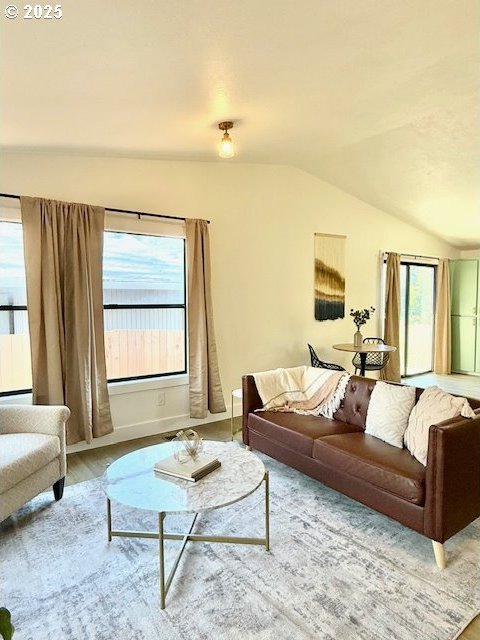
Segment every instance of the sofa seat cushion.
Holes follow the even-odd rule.
[[[375,486],[385,491],[408,501],[416,505],[423,505],[425,500],[425,467],[420,463],[405,449],[400,449],[384,442],[373,436],[362,433],[352,433],[344,435],[333,435],[315,440],[313,451],[314,458],[329,466]]]
[[[360,427],[355,426],[320,416],[299,415],[295,413],[266,411],[264,412],[250,413],[248,417],[248,427],[267,438],[274,440],[299,453],[311,457],[314,441],[318,438],[335,434],[341,434],[362,431]]]
[[[57,436],[33,433],[0,434],[0,493],[4,492],[46,465],[60,455],[60,441]]]

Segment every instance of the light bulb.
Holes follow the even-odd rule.
[[[219,156],[222,158],[230,158],[234,156],[234,150],[233,143],[227,131],[226,130],[220,142],[219,151]]]

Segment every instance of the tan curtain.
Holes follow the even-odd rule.
[[[387,380],[395,382],[400,382],[401,378],[400,371],[399,336],[400,306],[400,255],[395,253],[389,253],[386,266],[386,296],[385,311],[384,340],[386,344],[397,347],[397,351],[390,353],[390,357],[385,368],[381,370],[380,376],[382,380]]]
[[[104,209],[81,204],[67,203],[36,198],[22,197],[21,202],[27,286],[27,298],[32,358],[33,403],[44,405],[67,405],[72,413],[67,425],[67,443],[71,444],[101,436],[112,431],[112,426],[107,388],[104,344],[102,270]]]
[[[437,269],[436,294],[435,323],[434,367],[435,374],[451,374],[451,317],[450,294],[450,284],[449,263],[448,259],[440,259]]]
[[[207,409],[212,413],[217,413],[226,411],[220,378],[214,332],[213,314],[211,292],[210,254],[208,227],[206,220],[192,219],[186,219],[186,229],[188,264],[188,320],[189,354],[190,414],[191,418],[203,418],[207,416]]]

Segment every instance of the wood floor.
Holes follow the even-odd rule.
[[[101,476],[108,465],[121,456],[136,449],[166,441],[169,434],[161,434],[120,443],[101,448],[94,449],[68,455],[68,471],[65,484],[70,485],[83,481]],[[211,440],[227,441],[231,439],[230,419],[199,427],[195,429],[203,438]],[[480,640],[480,616],[478,616],[459,637],[458,640]],[[241,427],[241,418],[235,418],[235,431]],[[237,432],[235,437],[239,439],[241,434]],[[461,394],[470,395],[462,390]],[[425,384],[438,384],[438,382],[430,383]],[[460,376],[463,378],[468,376]]]
[[[428,373],[415,376],[410,376],[403,379],[404,383],[421,388],[425,388],[429,386],[437,386],[449,393],[460,395],[471,398],[480,399],[480,376],[459,374],[442,375],[431,373]]]
[[[70,485],[103,475],[107,466],[120,457],[137,449],[167,441],[175,432],[169,434],[163,434],[145,437],[90,450],[68,454],[67,467],[66,485]],[[229,441],[231,437],[230,419],[197,427],[196,430],[205,440]],[[237,432],[235,438],[240,439],[241,417],[236,417],[234,427]]]

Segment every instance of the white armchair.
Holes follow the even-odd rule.
[[[69,408],[62,406],[0,405],[0,522],[9,516],[25,503],[52,485],[54,496],[57,501],[62,498],[66,471],[66,447],[65,424],[70,414]]]

